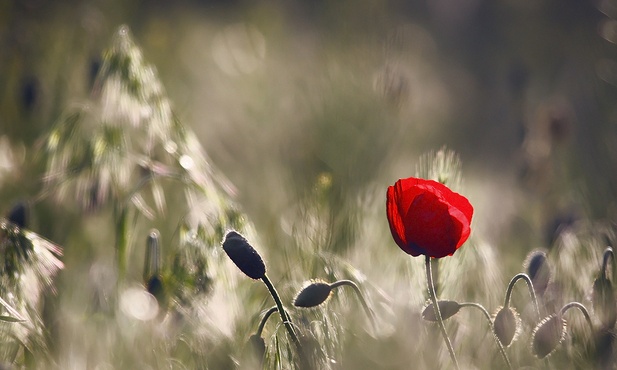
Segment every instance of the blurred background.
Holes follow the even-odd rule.
[[[229,184],[229,193],[267,246],[301,236],[327,250],[343,255],[371,276],[370,257],[381,248],[397,249],[390,239],[384,208],[386,187],[400,178],[413,176],[425,153],[446,147],[461,156],[463,181],[457,190],[467,196],[475,207],[473,236],[506,262],[503,271],[517,272],[526,254],[534,248],[552,248],[560,232],[583,222],[614,228],[617,215],[617,1],[541,0],[411,0],[209,1],[86,1],[0,0],[0,211],[7,212],[15,201],[28,200],[34,209],[32,229],[66,247],[67,261],[80,261],[79,242],[106,232],[94,226],[81,228],[83,213],[78,208],[41,201],[44,190],[45,155],[42,151],[44,136],[67,109],[88,102],[105,51],[121,24],[129,28],[146,61],[155,68],[178,118],[194,131],[222,181]],[[306,211],[327,220],[327,232],[312,232],[314,218],[304,216]],[[265,253],[273,261],[281,249],[271,248]],[[287,268],[282,264],[272,264],[273,274]],[[604,247],[612,241],[609,232]]]
[[[32,197],[39,189],[36,168],[29,168],[39,138],[67,107],[87,99],[104,50],[118,26],[126,23],[149,62],[156,67],[176,112],[196,133],[215,165],[235,184],[240,202],[256,222],[266,223],[315,183],[321,174],[328,174],[344,194],[357,192],[369,184],[384,185],[411,174],[420,154],[446,146],[462,156],[468,193],[493,225],[477,225],[495,239],[514,223],[528,223],[526,233],[551,233],[550,228],[584,215],[596,219],[615,219],[616,162],[615,87],[617,80],[617,20],[617,4],[612,1],[484,1],[480,0],[386,1],[176,1],[4,1],[0,5],[0,190],[0,198],[6,209],[13,199]],[[511,220],[523,208],[533,219]],[[532,203],[520,203],[518,195]]]

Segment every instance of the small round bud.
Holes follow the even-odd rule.
[[[311,282],[302,289],[294,299],[294,306],[298,307],[302,307],[306,308],[318,306],[327,300],[332,290],[330,284],[320,281],[315,280]]]
[[[460,304],[454,301],[444,300],[440,300],[438,303],[439,308],[443,321],[453,316],[458,313],[461,307]],[[429,321],[434,322],[438,321],[435,315],[434,307],[432,303],[430,303],[422,310],[422,319]]]
[[[520,317],[514,308],[510,307],[501,307],[494,316],[494,330],[495,334],[504,347],[508,347],[514,340],[520,330]]]
[[[264,277],[266,272],[265,265],[261,257],[258,253],[248,242],[242,235],[235,231],[231,230],[225,236],[222,245],[224,250],[229,257],[240,270],[252,279],[260,279]]]
[[[535,293],[541,296],[546,290],[549,284],[551,276],[550,268],[547,257],[546,252],[539,250],[535,250],[529,253],[524,264],[528,275],[532,281]]]
[[[535,328],[532,334],[532,352],[537,358],[541,359],[551,354],[564,339],[566,331],[566,321],[559,315],[551,315],[538,324]]]

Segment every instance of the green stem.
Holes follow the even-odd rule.
[[[293,341],[299,352],[301,349],[301,345],[292,325],[291,321],[275,288],[267,276],[268,275],[264,275],[261,279],[267,287],[271,295],[275,301],[276,305],[284,325]]]
[[[510,362],[504,347],[499,339],[495,333],[493,320],[492,320],[490,315],[486,309],[481,305],[477,303],[472,302],[460,303],[460,307],[474,307],[480,310],[488,321],[495,340],[499,348],[501,354],[509,369],[512,369],[512,366]]]
[[[357,295],[363,307],[371,322],[373,329],[376,330],[376,322],[374,312],[370,308],[367,303],[361,291],[355,282],[348,280],[339,280],[329,285],[331,289],[344,285],[352,287]]]
[[[429,293],[430,298],[433,304],[434,312],[438,323],[441,330],[442,335],[446,344],[451,358],[457,370],[460,369],[458,363],[455,353],[448,335],[443,322],[437,299],[435,292],[435,289],[432,276],[431,265],[431,261],[430,256],[425,256],[426,275]]]
[[[127,266],[126,256],[128,245],[128,207],[121,207],[120,209],[116,209],[116,251],[118,274],[118,282],[122,281],[125,275],[126,271],[126,264]]]
[[[560,315],[563,316],[568,310],[572,308],[576,308],[581,312],[582,312],[584,316],[592,331],[594,330],[593,323],[590,316],[588,311],[584,305],[578,302],[571,302],[565,305],[564,305],[560,311]]]
[[[264,328],[266,323],[269,318],[273,313],[278,311],[278,307],[274,306],[267,310],[259,325],[256,335],[261,337]]]
[[[504,304],[504,307],[508,308],[510,303],[511,294],[515,284],[518,280],[523,279],[527,284],[529,291],[531,297],[539,320],[541,319],[539,307],[531,278],[527,274],[523,273],[519,273],[512,278],[507,288]]]

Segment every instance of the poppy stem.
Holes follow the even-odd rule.
[[[269,318],[273,313],[278,311],[278,306],[274,306],[265,312],[265,313],[263,317],[260,322],[256,335],[261,337],[264,328],[266,323]]]
[[[458,363],[452,344],[449,338],[443,322],[436,295],[435,290],[432,274],[431,267],[431,260],[430,256],[425,256],[426,273],[429,295],[433,305],[435,315],[448,349],[451,358],[457,370],[460,369]]]
[[[485,307],[480,304],[473,302],[467,302],[459,304],[462,307],[474,307],[478,309],[482,312],[489,323],[494,338],[497,344],[501,354],[509,369],[512,369],[512,366],[501,342],[495,333],[494,324],[493,320],[488,312]]]
[[[536,295],[534,290],[533,283],[529,276],[524,273],[519,273],[513,277],[508,285],[505,298],[504,307],[509,307],[511,295],[513,289],[516,282],[521,279],[525,280],[529,290],[530,296],[534,305],[539,321],[541,318],[539,308]]]
[[[602,273],[604,274],[605,278],[609,278],[612,277],[611,271],[606,271],[608,270],[609,262],[614,261],[614,253],[612,248],[611,247],[607,247],[604,252],[603,255]]]
[[[299,340],[292,325],[290,318],[286,311],[280,298],[275,288],[265,273],[261,279],[267,287],[271,295],[275,301],[277,309],[278,310],[284,325],[287,330],[289,335],[294,343],[298,351],[301,351],[301,345]]]
[[[584,305],[578,302],[571,302],[565,305],[564,305],[560,311],[559,315],[562,316],[570,309],[573,308],[577,308],[584,316],[592,332],[594,331],[594,326],[588,311]]]
[[[358,298],[371,322],[372,328],[377,331],[376,321],[374,313],[368,305],[361,291],[356,283],[350,280],[340,280],[330,284],[331,290],[339,286],[346,285],[352,287],[356,294],[357,294]]]

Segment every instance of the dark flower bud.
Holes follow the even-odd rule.
[[[438,303],[439,308],[443,321],[453,316],[459,312],[461,305],[455,301],[443,300],[439,300]],[[434,322],[438,321],[435,315],[434,307],[432,303],[429,303],[424,309],[422,313],[422,319],[429,321]]]
[[[231,230],[225,236],[222,245],[224,250],[229,257],[240,270],[252,279],[260,279],[264,277],[266,272],[266,267],[261,257],[258,253],[248,242],[242,235],[235,231]]]
[[[594,310],[601,322],[604,328],[613,328],[617,320],[617,310],[615,297],[611,281],[604,276],[603,272],[601,276],[596,279],[593,284],[592,302]]]
[[[535,328],[532,334],[532,351],[535,356],[541,359],[552,353],[565,338],[566,322],[560,315],[551,315],[538,324]]]
[[[29,217],[28,207],[26,203],[20,201],[13,206],[7,215],[8,221],[12,223],[20,228],[28,228],[28,221]]]
[[[551,274],[546,252],[539,250],[535,250],[528,255],[525,264],[527,274],[532,281],[535,293],[542,296],[546,290],[550,282]]]
[[[330,284],[320,281],[315,280],[311,282],[302,289],[294,299],[294,306],[298,307],[302,307],[306,308],[318,306],[327,300],[332,290]]]
[[[259,359],[261,363],[265,355],[266,349],[266,347],[264,339],[260,336],[256,334],[253,334],[249,339],[248,344],[250,347],[252,352],[255,356],[255,357]]]
[[[517,335],[520,329],[520,318],[517,312],[511,307],[501,307],[497,312],[494,318],[494,330],[495,334],[504,347],[508,347],[513,341]]]

